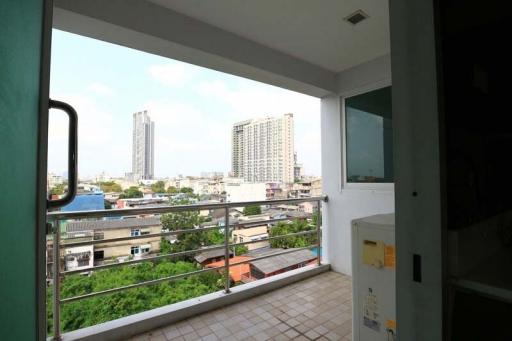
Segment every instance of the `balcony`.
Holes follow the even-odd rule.
[[[130,340],[234,340],[339,340],[348,341],[352,339],[351,298],[351,278],[333,271],[329,271],[259,296],[190,318],[175,324],[171,324],[134,337]]]
[[[312,197],[252,202],[222,203],[198,205],[166,206],[137,209],[122,209],[84,212],[53,212],[48,214],[48,221],[53,225],[52,246],[52,258],[61,260],[52,263],[51,280],[53,314],[52,318],[54,334],[50,338],[68,340],[125,339],[141,333],[151,333],[153,339],[181,337],[185,339],[234,339],[251,336],[257,339],[284,339],[297,337],[314,338],[322,337],[341,340],[350,334],[350,281],[348,277],[329,271],[330,267],[321,263],[321,206],[326,197]],[[134,289],[149,288],[174,290],[171,284],[190,278],[198,279],[209,273],[218,276],[217,284],[224,288],[203,292],[197,296],[162,304],[127,314],[120,313],[115,320],[71,328],[69,316],[83,301],[120,294],[127,295]],[[169,229],[162,226],[157,233],[124,236],[112,238],[78,240],[68,237],[62,222],[109,218],[108,226],[112,227],[112,219],[128,216],[160,216],[169,213],[197,212],[207,210],[224,210],[224,224],[188,226],[179,225]],[[107,245],[122,245],[129,248],[136,244],[146,244],[148,239],[175,237],[190,235],[201,235],[212,232],[221,234],[222,244],[206,245],[193,249],[145,254],[145,257],[120,257],[119,261],[99,263],[91,259],[93,266],[69,269],[64,261],[73,250],[88,248],[90,256],[95,253],[95,246],[103,248]],[[117,268],[136,269],[138,264],[144,263],[153,269],[164,262],[168,265],[180,259],[196,259],[186,270],[170,273],[152,273],[117,286],[107,285],[98,290],[86,285],[84,290],[72,291],[65,281],[73,275],[75,284],[88,280],[104,270]],[[247,223],[230,222],[230,209],[237,207],[258,205],[267,207],[270,212],[275,205],[304,203],[309,202],[316,205],[317,219],[298,219],[281,215]],[[256,224],[267,226],[268,237],[241,242],[232,237],[236,229],[253,228]],[[299,222],[302,229],[291,233],[273,232],[284,223]],[[247,251],[240,256],[236,249],[263,242],[272,247]],[[291,238],[300,240],[302,244],[287,248],[286,243]],[[107,301],[96,300],[98,305],[104,306]],[[134,297],[140,297],[143,293],[135,290]],[[62,316],[68,315],[68,323],[63,323]],[[78,274],[87,276],[82,279],[77,278]],[[67,310],[67,304],[76,304]],[[107,220],[99,220],[95,226]],[[142,339],[150,334],[141,334]]]

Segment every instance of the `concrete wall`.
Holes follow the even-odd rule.
[[[424,1],[390,0],[391,43],[393,76],[393,119],[395,151],[394,167],[395,171],[396,194],[397,292],[397,333],[399,340],[442,340],[443,302],[443,254],[442,209],[443,197],[441,192],[442,176],[440,160],[440,143],[439,116],[437,90],[436,46],[433,1]],[[413,281],[413,254],[421,255],[421,267],[422,283]]]
[[[391,79],[390,56],[384,56],[339,73],[337,79],[339,92],[325,97],[321,99],[321,129],[322,163],[323,192],[329,196],[329,202],[324,204],[323,229],[324,260],[331,263],[332,269],[347,274],[352,275],[351,262],[351,220],[375,214],[394,212],[394,190],[393,185],[383,184],[345,184],[344,175],[343,97],[390,85]]]

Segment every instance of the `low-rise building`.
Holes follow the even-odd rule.
[[[307,197],[311,197],[318,196],[322,195],[322,178],[313,178],[311,179],[305,179],[295,183],[291,186],[290,193],[289,192],[290,197],[300,198]]]
[[[236,283],[241,282],[243,274],[250,272],[250,267],[248,263],[240,264],[235,263],[246,261],[252,259],[252,257],[244,256],[235,256],[229,259],[230,264],[229,271],[231,282]],[[206,268],[212,268],[223,267],[225,264],[224,260],[213,262],[206,265]],[[221,274],[224,272],[224,268],[218,270]],[[234,263],[236,265],[230,265]]]
[[[123,260],[132,257],[137,259],[159,251],[161,238],[159,236],[121,241],[113,242],[107,241],[110,239],[123,237],[151,235],[152,234],[161,233],[162,227],[159,217],[146,217],[142,218],[129,218],[113,220],[81,221],[71,221],[66,224],[66,243],[85,238],[96,240],[105,240],[105,243],[95,244],[93,250],[93,260],[94,264],[100,264],[106,261],[114,261]],[[73,254],[84,252],[81,249],[72,247],[66,250]]]
[[[224,184],[224,190],[226,193],[226,202],[235,202],[258,201],[263,201],[267,199],[266,188],[266,183],[248,183],[244,182],[239,179],[227,179]]]
[[[211,263],[217,262],[225,259],[225,250],[223,249],[218,249],[208,250],[206,247],[205,250],[197,254],[194,258],[198,264],[199,263],[202,266],[206,266]],[[233,252],[231,251],[230,250],[229,255],[231,257],[233,256]]]
[[[268,230],[267,225],[245,228],[234,230],[232,234],[234,243],[240,243],[252,241],[256,241],[254,243],[246,244],[247,250],[253,250],[262,248],[269,247],[269,243],[268,240],[264,240],[257,243],[258,240],[267,239],[268,237]]]
[[[271,257],[250,262],[250,272],[242,275],[242,281],[247,282],[268,277],[291,270],[306,266],[315,262],[317,256],[310,250],[307,249],[297,250],[297,251]],[[264,256],[285,251],[282,249],[272,249],[268,251],[260,253],[256,256]]]

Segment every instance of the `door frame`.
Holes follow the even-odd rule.
[[[37,173],[36,224],[36,298],[37,309],[36,330],[37,340],[46,340],[47,336],[46,305],[46,244],[47,226],[46,222],[47,204],[47,173],[48,133],[49,111],[50,72],[51,56],[51,44],[53,13],[53,0],[42,0],[43,12],[41,47],[39,105],[38,126]]]

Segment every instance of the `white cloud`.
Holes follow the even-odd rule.
[[[110,96],[114,95],[114,90],[110,87],[107,85],[100,82],[92,82],[87,88],[87,89],[95,94],[102,96]]]
[[[153,65],[148,68],[149,75],[155,80],[167,86],[181,86],[189,81],[195,75],[197,66],[195,66],[179,62],[166,63],[168,64]]]
[[[104,170],[120,175],[130,169],[130,143],[129,145],[131,131],[116,131],[117,123],[113,114],[99,106],[91,97],[80,94],[54,94],[53,97],[68,103],[74,107],[78,115],[78,171],[83,176],[87,176],[97,174]],[[68,120],[66,115],[56,110],[52,110],[50,114],[48,158],[48,171],[59,173],[67,168]]]
[[[320,113],[320,100],[313,97],[251,81],[240,82],[235,88],[231,88],[224,82],[220,80],[202,82],[197,86],[196,90],[200,96],[205,96],[228,106],[232,111],[226,115],[231,120],[225,124],[229,126],[234,122],[246,119],[270,116],[277,116],[287,113],[293,113],[295,126],[295,149],[298,154],[299,162],[303,163],[307,174],[320,175],[321,166]]]
[[[144,105],[155,124],[155,173],[159,176],[166,176],[178,174],[197,175],[202,171],[213,170],[227,171],[230,164],[229,158],[230,154],[230,125],[218,121],[218,117],[208,112],[204,112],[190,103],[165,99],[148,100]]]

